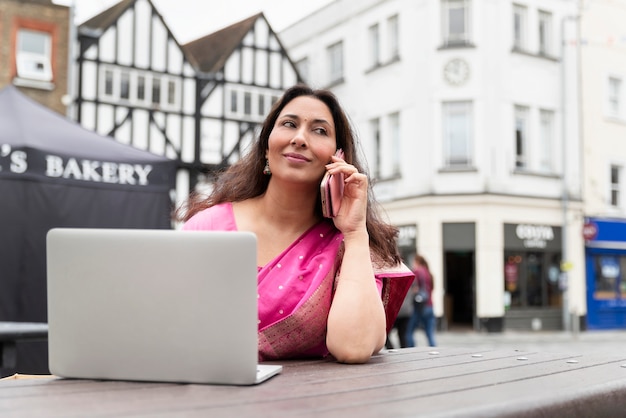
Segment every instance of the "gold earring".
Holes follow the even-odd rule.
[[[271,171],[269,165],[269,160],[266,160],[266,163],[263,170],[263,174],[267,175],[267,176],[271,175]]]

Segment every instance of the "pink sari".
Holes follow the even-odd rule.
[[[291,358],[322,357],[328,354],[326,346],[326,324],[332,300],[337,270],[341,263],[343,235],[329,222],[323,221],[313,226],[272,261],[259,269],[258,279],[259,343],[259,361]],[[375,275],[387,316],[387,332],[391,329],[405,295],[415,276],[405,265],[394,268],[375,268]],[[224,203],[199,212],[182,227],[187,230],[237,230],[231,203]]]

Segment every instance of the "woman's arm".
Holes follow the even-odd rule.
[[[368,361],[371,356],[383,347],[386,339],[386,321],[384,309],[376,284],[369,247],[369,237],[366,227],[367,194],[368,184],[366,175],[357,172],[356,168],[333,156],[333,162],[327,166],[331,173],[343,172],[345,176],[344,194],[339,214],[334,219],[335,226],[343,233],[345,250],[328,319],[326,344],[331,354],[339,361],[349,363],[362,363]]]
[[[368,233],[364,231],[344,236],[345,251],[336,289],[328,318],[328,325],[326,343],[330,352],[338,361],[348,363],[364,363],[384,346],[386,338],[386,321],[384,309],[374,276],[370,255]]]

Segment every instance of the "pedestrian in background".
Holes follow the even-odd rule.
[[[430,347],[436,346],[434,334],[435,330],[435,319],[432,302],[433,278],[426,260],[421,255],[417,254],[414,259],[413,268],[415,279],[410,291],[413,296],[413,312],[408,323],[406,333],[406,342],[408,347],[412,347],[416,346],[413,334],[416,328],[423,326]]]

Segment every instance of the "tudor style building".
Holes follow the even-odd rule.
[[[124,0],[80,25],[78,31],[77,65],[74,116],[82,125],[99,133],[113,136],[118,141],[178,160],[180,169],[177,178],[177,200],[185,199],[189,191],[210,182],[211,174],[236,160],[254,138],[255,131],[274,101],[285,89],[299,80],[297,71],[263,14],[258,14],[182,46],[178,43],[164,19],[150,0]]]

